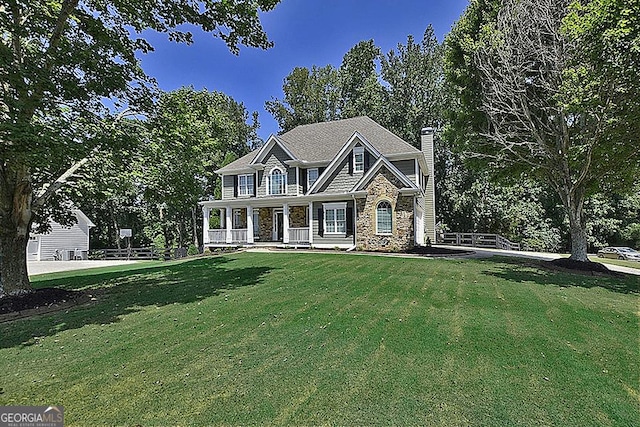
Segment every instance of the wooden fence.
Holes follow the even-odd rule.
[[[511,250],[520,250],[521,248],[519,243],[512,242],[502,236],[495,234],[471,233],[443,233],[439,236],[438,243],[459,246],[464,246],[492,248]]]
[[[90,259],[109,259],[132,260],[166,260],[182,258],[187,256],[187,248],[160,248],[148,247],[146,248],[134,248],[108,249],[92,250],[90,254]]]

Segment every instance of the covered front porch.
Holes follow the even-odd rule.
[[[216,208],[204,207],[204,226],[203,237],[204,245],[208,247],[215,247],[261,245],[311,246],[312,238],[310,231],[309,210],[309,205],[291,205],[286,203],[278,206],[264,207],[257,208],[252,206]],[[219,228],[210,228],[209,223],[219,224]]]

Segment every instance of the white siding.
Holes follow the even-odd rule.
[[[40,261],[53,260],[56,249],[62,252],[64,259],[68,259],[69,251],[89,251],[89,226],[84,222],[80,221],[69,228],[64,227],[55,222],[51,222],[51,232],[38,236],[40,240]]]

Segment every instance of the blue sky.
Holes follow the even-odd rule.
[[[262,23],[269,37],[275,44],[273,48],[265,50],[242,47],[238,56],[232,55],[222,41],[204,33],[194,33],[194,44],[189,46],[169,42],[164,35],[147,35],[156,52],[140,56],[144,72],[156,78],[161,89],[168,91],[192,84],[198,90],[204,88],[223,92],[244,104],[249,112],[258,111],[261,127],[258,134],[264,139],[278,131],[278,124],[264,108],[264,103],[273,97],[282,99],[282,82],[295,66],[330,65],[338,67],[344,54],[359,41],[371,39],[386,53],[401,43],[405,43],[409,34],[420,40],[427,26],[432,24],[440,42],[468,5],[468,0],[283,0],[274,10],[262,15]]]

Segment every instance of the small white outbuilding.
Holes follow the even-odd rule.
[[[91,227],[95,227],[95,225],[79,208],[72,211],[78,222],[70,227],[65,227],[58,223],[53,221],[50,224],[51,232],[44,234],[32,234],[27,245],[27,261],[34,261],[61,260],[88,259],[89,243],[90,238],[89,233]]]

